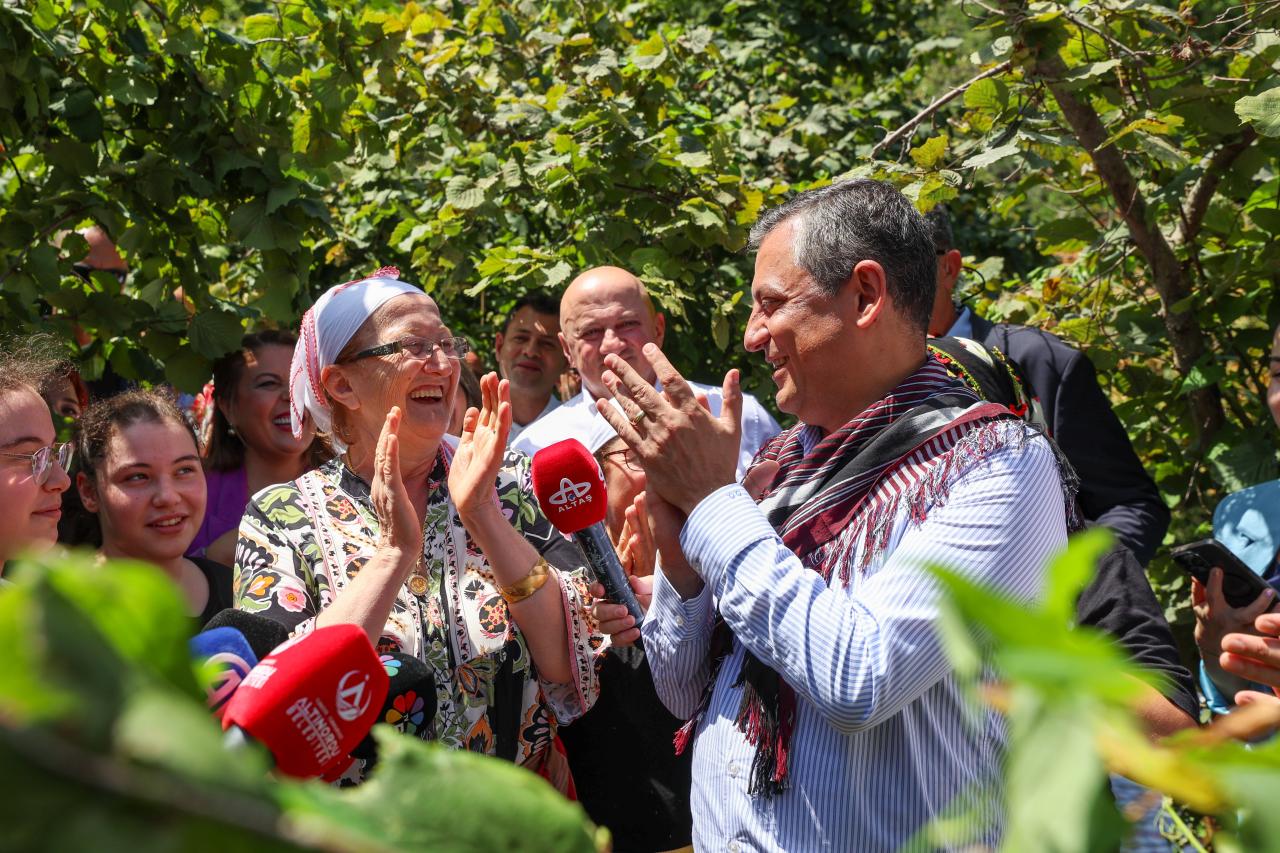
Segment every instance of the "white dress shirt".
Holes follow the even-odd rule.
[[[869,851],[896,850],[932,820],[961,807],[963,796],[992,792],[999,783],[1005,731],[998,714],[968,704],[935,629],[940,589],[925,567],[940,564],[1012,598],[1029,601],[1041,595],[1046,560],[1066,542],[1064,501],[1054,454],[1043,437],[1015,437],[954,480],[945,501],[931,507],[924,522],[912,523],[905,505],[895,520],[887,548],[860,569],[863,537],[857,537],[850,583],[827,585],[818,573],[801,565],[741,486],[727,485],[700,502],[680,534],[683,551],[707,584],[697,596],[684,601],[659,572],[642,632],[657,691],[675,716],[692,716],[710,678],[709,647],[717,610],[734,633],[733,648],[719,671],[710,703],[693,740],[693,843],[697,850]],[[788,756],[788,789],[770,799],[747,794],[754,748],[735,725],[743,688],[735,687],[746,647],[781,675],[797,694],[796,718]],[[999,840],[998,806],[978,807],[964,826],[980,841]],[[807,451],[818,438],[811,427],[805,435]],[[1003,423],[1000,430],[1023,430],[1022,423]]]
[[[546,446],[568,438],[576,438],[593,452],[616,434],[613,428],[595,408],[595,399],[584,386],[581,393],[567,401],[554,411],[540,418],[521,432],[517,439],[510,441],[511,447],[531,455]],[[743,394],[742,429],[737,474],[740,479],[761,446],[780,431],[780,427],[753,395]],[[722,403],[722,388],[689,381],[694,389],[707,395],[712,414],[719,415]]]
[[[507,445],[511,447],[518,436],[535,423],[562,405],[559,399],[553,392],[550,396],[547,404],[536,417],[527,424],[522,425],[518,424],[513,420],[510,429]]]

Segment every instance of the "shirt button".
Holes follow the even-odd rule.
[[[735,840],[729,842],[727,849],[728,849],[729,853],[738,853],[741,849],[741,845]]]
[[[685,621],[683,615],[677,615],[676,620],[676,624],[681,627],[685,626]]]
[[[734,760],[728,764],[728,775],[732,778],[738,778],[741,773],[741,762]]]

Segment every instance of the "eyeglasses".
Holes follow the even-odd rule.
[[[644,470],[635,453],[630,447],[608,452],[603,454],[603,458],[607,458],[621,455],[623,464],[632,471],[641,472]]]
[[[470,351],[469,342],[461,336],[448,337],[435,341],[415,336],[409,336],[397,341],[380,345],[357,352],[343,361],[348,363],[367,358],[394,354],[403,351],[411,358],[426,359],[433,357],[437,348],[448,358],[457,360]]]
[[[31,454],[0,453],[0,457],[30,460],[33,477],[37,485],[43,485],[47,482],[52,471],[52,464],[55,460],[63,470],[67,472],[71,459],[73,447],[71,443],[61,443],[42,447]]]

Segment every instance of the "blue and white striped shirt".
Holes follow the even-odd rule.
[[[924,567],[941,564],[1016,598],[1031,601],[1040,594],[1046,561],[1066,540],[1062,491],[1053,452],[1041,436],[1023,442],[1018,436],[956,479],[947,498],[916,525],[900,512],[887,547],[864,569],[853,569],[848,587],[829,586],[788,551],[741,485],[724,486],[695,507],[681,534],[682,549],[707,584],[697,596],[684,601],[659,573],[642,635],[659,695],[676,716],[692,716],[710,674],[709,642],[717,608],[737,638],[719,673],[710,704],[694,739],[692,807],[697,850],[895,850],[936,817],[957,813],[961,796],[987,796],[969,828],[977,839],[998,837],[1000,820],[990,796],[999,780],[1004,728],[996,714],[967,705],[935,630],[939,589]],[[797,693],[796,723],[789,750],[788,790],[770,799],[747,794],[754,748],[734,724],[742,693],[735,687],[746,646],[783,676]],[[1023,424],[1005,423],[1000,429],[1023,430]]]

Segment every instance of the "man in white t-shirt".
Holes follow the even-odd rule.
[[[615,434],[613,428],[595,409],[596,398],[613,399],[602,382],[605,355],[616,354],[650,382],[656,384],[656,376],[641,350],[646,343],[663,344],[666,318],[657,312],[641,281],[625,269],[605,266],[589,270],[576,277],[560,300],[560,341],[570,365],[577,369],[582,381],[582,392],[532,424],[510,443],[512,447],[530,454],[565,438],[577,438],[590,448],[602,445],[602,438]],[[778,424],[752,395],[744,395],[738,473],[741,477],[763,443],[781,430]],[[718,415],[721,407],[721,388],[690,382],[693,387],[706,394],[713,414]]]
[[[559,340],[559,306],[555,299],[542,294],[530,294],[517,301],[496,338],[495,347],[500,376],[509,381],[512,412],[512,423],[508,441],[510,445],[532,423],[559,407],[560,401],[554,392],[558,379],[565,369],[566,361]]]

